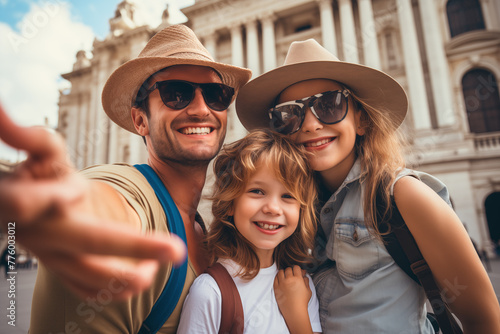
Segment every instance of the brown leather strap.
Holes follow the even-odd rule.
[[[227,271],[225,267],[219,263],[216,263],[205,271],[214,278],[218,285],[221,292],[222,303],[221,312],[221,319],[219,331],[219,334],[242,334],[244,327],[244,315],[240,296],[236,286],[231,276]]]
[[[393,198],[392,199],[392,211],[391,223],[394,233],[411,264],[411,268],[413,272],[418,278],[423,288],[436,316],[440,329],[443,334],[461,334],[462,330],[442,297],[438,286],[433,276],[430,268],[421,253],[416,242],[403,219],[399,211]]]

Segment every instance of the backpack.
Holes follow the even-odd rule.
[[[180,298],[185,282],[187,270],[187,259],[181,266],[172,266],[170,276],[160,296],[153,306],[149,314],[142,324],[138,334],[153,334],[157,332],[167,320],[175,308]],[[157,197],[161,204],[166,216],[169,231],[179,236],[187,246],[185,230],[183,222],[179,212],[173,200],[161,180],[153,169],[145,164],[133,166],[142,173],[154,190]]]
[[[216,263],[207,269],[206,273],[210,274],[215,280],[218,285],[221,292],[222,305],[221,310],[221,318],[219,330],[218,334],[242,334],[244,330],[244,315],[240,296],[236,286],[231,276],[223,265],[219,263]]]
[[[380,196],[377,196],[377,220],[379,223],[379,230],[382,234],[382,238],[387,250],[396,263],[407,275],[424,288],[427,297],[433,309],[434,313],[428,313],[427,317],[432,323],[437,334],[440,328],[443,334],[463,334],[462,330],[457,321],[449,309],[447,303],[443,300],[438,286],[427,263],[423,257],[414,239],[398,209],[393,196],[391,196],[391,217],[382,217],[380,203],[382,203]],[[391,228],[390,233],[384,235],[389,225]]]

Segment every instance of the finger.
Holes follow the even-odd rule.
[[[16,124],[7,114],[0,103],[0,138],[7,144],[15,148],[26,151],[35,156],[49,156],[53,157],[61,155],[61,149],[64,153],[64,147],[58,137],[41,127],[22,127]]]
[[[152,259],[167,262],[182,263],[186,257],[186,246],[180,238],[174,235],[163,234],[151,235],[142,235],[135,229],[110,221],[84,217],[77,217],[70,223],[63,225],[47,223],[42,226],[33,226],[28,236],[20,241],[32,246],[43,235],[50,236],[50,240],[44,240],[45,245],[49,245],[52,251],[74,254],[85,253],[126,257],[141,259]]]
[[[33,182],[29,180],[6,179],[0,181],[0,210],[5,216],[7,212],[13,217],[4,217],[7,219],[14,220],[21,224],[28,222],[42,215],[57,203],[61,204],[74,201],[82,196],[83,192],[82,189],[77,182],[64,183],[49,180]]]
[[[137,262],[127,261],[122,261],[117,259],[93,256],[80,257],[67,256],[62,254],[54,255],[50,256],[42,256],[41,261],[60,277],[67,286],[81,297],[94,296],[99,293],[108,295],[108,298],[122,299],[131,295],[135,295],[149,287],[153,280],[158,268],[158,263],[154,261],[141,261]]]
[[[139,278],[130,278],[125,281],[117,277],[113,277],[106,281],[102,287],[98,286],[87,287],[89,279],[86,275],[87,280],[84,282],[77,279],[76,281],[66,277],[60,278],[67,288],[82,299],[101,297],[102,296],[110,300],[125,300],[140,293],[149,287],[152,281],[148,279],[144,282]]]
[[[298,265],[294,265],[293,268],[293,275],[297,277],[301,277],[303,276],[302,271],[302,270]]]
[[[70,234],[71,243],[64,243],[70,247],[65,251],[70,251],[75,248],[87,253],[129,257],[140,259],[155,259],[164,262],[171,262],[180,263],[185,260],[187,251],[186,246],[182,240],[177,236],[172,234],[143,235],[139,235],[135,229],[129,229],[111,222],[103,222],[105,225],[95,230],[89,229],[87,224],[75,224],[75,233]]]
[[[102,287],[87,287],[88,282],[77,282],[67,277],[63,277],[59,272],[58,274],[60,279],[67,289],[82,299],[93,298],[91,299],[100,298],[106,298],[111,301],[114,300],[125,300],[143,291],[141,290],[134,290],[130,284],[125,285],[121,285],[118,280],[114,280],[112,279],[108,281],[108,284]]]
[[[288,267],[284,270],[285,278],[288,277],[292,277],[293,275],[293,269],[292,267]]]
[[[281,281],[283,281],[285,277],[285,274],[283,269],[282,269],[280,270],[279,270],[275,278],[275,281],[276,279],[278,283]]]

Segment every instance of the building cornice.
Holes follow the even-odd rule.
[[[91,73],[91,71],[92,67],[90,66],[82,68],[81,68],[77,70],[70,72],[62,74],[61,73],[61,77],[69,81],[70,81],[75,78],[81,77]]]
[[[305,5],[314,7],[315,3],[308,0],[276,0],[272,2],[266,1],[228,0],[203,0],[191,6],[180,9],[191,23],[191,27],[197,35],[203,34],[193,22],[197,21],[202,16],[206,14],[210,14],[210,18],[203,20],[203,29],[207,29],[207,23],[213,31],[222,30],[227,30],[229,26],[243,24],[248,21],[249,17],[253,17],[256,21],[267,16],[272,13],[277,20],[281,15],[287,16],[290,10],[296,10],[297,7]],[[224,16],[231,19],[219,20],[221,16],[213,15],[222,10],[224,11]],[[265,6],[259,6],[259,3],[265,3]]]
[[[477,50],[500,46],[500,31],[477,30],[479,31],[473,31],[456,36],[445,45],[445,51],[448,56],[453,56],[458,54],[467,53],[473,51],[477,54]]]
[[[194,5],[183,8],[179,10],[187,17],[189,17],[189,15],[193,15],[197,14],[201,11],[209,9],[215,4],[216,4],[222,1],[219,0],[205,0],[201,1],[196,1]]]
[[[144,25],[139,27],[126,31],[122,34],[118,36],[113,36],[113,38],[108,37],[103,40],[95,40],[93,44],[93,52],[94,52],[100,49],[113,48],[119,45],[128,44],[130,43],[130,39],[132,39],[143,34],[147,34],[150,38],[154,33],[154,29],[146,25]]]

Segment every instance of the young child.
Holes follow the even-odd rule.
[[[316,229],[315,212],[316,190],[305,152],[284,136],[279,134],[261,130],[250,133],[245,138],[224,147],[214,162],[215,180],[212,211],[214,216],[207,238],[207,247],[212,263],[219,262],[226,268],[235,283],[242,302],[244,317],[244,333],[316,333],[321,332],[317,299],[313,283],[309,276],[305,277],[298,264],[306,263],[313,246]],[[215,281],[209,274],[202,274],[194,281],[183,307],[178,333],[218,333],[221,319],[221,293]],[[275,298],[285,289],[293,289],[293,294],[284,298]]]
[[[384,246],[377,216],[378,209],[383,214],[390,214],[390,202],[394,199],[400,212],[417,243],[452,311],[459,318],[465,333],[500,333],[500,308],[491,283],[460,220],[449,205],[447,188],[438,180],[428,174],[406,169],[401,149],[401,137],[398,128],[405,116],[408,105],[406,94],[398,83],[383,72],[361,65],[340,61],[312,39],[302,42],[293,42],[289,50],[284,65],[250,81],[240,92],[236,101],[236,109],[241,122],[247,129],[268,128],[286,135],[309,152],[309,160],[316,176],[321,207],[319,212],[320,226],[314,256],[325,264],[313,276],[318,295],[322,328],[325,333],[435,333],[426,315],[426,299],[423,288],[414,282],[395,262]]]

